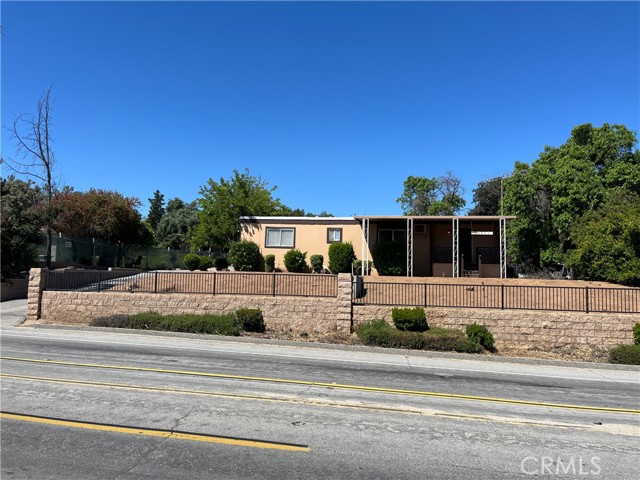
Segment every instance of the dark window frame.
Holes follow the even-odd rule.
[[[343,238],[343,228],[332,227],[328,227],[327,230],[327,243],[341,243]],[[332,240],[330,236],[330,232],[332,231],[336,231],[336,230],[340,232],[340,240]]]

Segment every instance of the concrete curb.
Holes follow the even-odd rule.
[[[189,338],[208,341],[268,345],[304,348],[362,352],[372,352],[385,354],[429,358],[467,360],[532,365],[557,366],[561,367],[640,372],[640,366],[590,362],[572,361],[491,355],[487,355],[417,350],[411,350],[353,345],[347,345],[316,342],[309,342],[248,337],[236,337],[187,333],[101,327],[43,324],[28,324],[19,326],[22,328],[30,328],[56,330],[87,331],[104,331],[115,333],[166,337]]]

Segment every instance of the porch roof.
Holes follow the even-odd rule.
[[[383,216],[374,215],[370,216],[366,215],[364,216],[354,216],[354,218],[359,221],[365,219],[372,221],[382,221],[405,220],[409,219],[427,221],[452,221],[453,219],[457,219],[461,221],[469,220],[470,221],[497,221],[501,219],[512,220],[516,218],[515,216],[501,216],[499,215],[493,216],[417,216],[391,215]]]

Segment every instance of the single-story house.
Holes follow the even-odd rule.
[[[506,228],[511,216],[365,216],[343,217],[265,217],[241,217],[242,239],[252,241],[258,244],[263,255],[272,254],[276,255],[276,267],[284,271],[283,257],[287,250],[295,248],[311,255],[320,254],[325,257],[325,266],[328,262],[328,252],[330,244],[336,242],[351,242],[358,258],[365,261],[372,260],[371,249],[379,241],[398,241],[406,244],[407,276],[434,277],[449,277],[472,276],[506,278]]]

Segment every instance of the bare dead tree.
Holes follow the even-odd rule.
[[[52,201],[56,188],[55,180],[53,174],[55,162],[55,158],[52,148],[53,141],[51,136],[52,116],[52,102],[51,93],[52,87],[49,87],[40,98],[37,105],[37,110],[35,115],[22,114],[17,116],[9,129],[11,133],[11,138],[17,142],[17,153],[21,160],[9,159],[2,159],[2,163],[6,164],[9,169],[18,174],[34,178],[42,182],[45,195],[45,219],[47,243],[46,256],[46,262],[47,268],[51,268],[52,233],[51,226],[54,220],[52,212]]]

